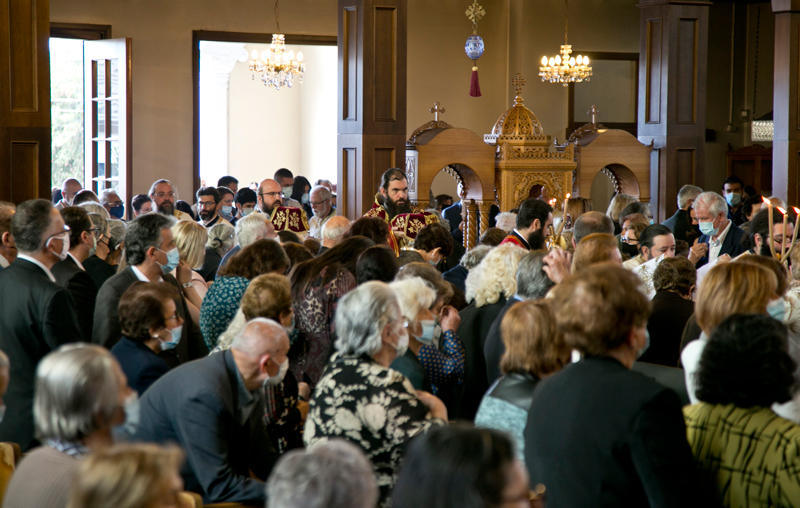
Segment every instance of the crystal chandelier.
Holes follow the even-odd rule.
[[[561,46],[560,55],[548,59],[547,55],[542,57],[539,75],[541,76],[543,82],[560,83],[566,86],[570,83],[578,83],[585,80],[589,81],[592,74],[592,69],[589,65],[589,58],[578,54],[577,58],[571,56],[572,50],[572,46],[568,44],[568,0],[565,0],[566,13],[565,28],[565,44]]]
[[[298,52],[296,60],[294,51],[285,52],[285,36],[280,33],[278,0],[275,1],[275,16],[278,33],[273,34],[269,51],[265,51],[259,56],[256,50],[252,51],[249,68],[252,73],[252,80],[256,78],[256,73],[260,74],[262,83],[266,86],[273,87],[277,90],[284,86],[291,88],[296,74],[301,84],[306,65],[302,62],[303,58],[302,52]]]

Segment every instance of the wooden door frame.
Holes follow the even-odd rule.
[[[272,33],[235,32],[194,30],[192,37],[192,75],[193,97],[193,187],[195,191],[200,188],[199,161],[199,121],[200,107],[199,84],[200,74],[200,41],[251,43],[271,44],[272,40]],[[335,46],[339,43],[337,36],[302,35],[286,34],[285,41],[287,45],[308,45]]]
[[[72,39],[97,40],[112,39],[112,26],[108,25],[73,23],[66,23],[50,22],[50,38],[63,38]]]

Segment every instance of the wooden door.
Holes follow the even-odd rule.
[[[125,216],[130,219],[132,181],[131,52],[131,38],[84,42],[85,146],[85,187],[98,194],[104,189],[115,189],[125,205]]]

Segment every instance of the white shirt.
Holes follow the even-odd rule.
[[[85,269],[81,262],[71,253],[68,252],[69,257],[72,258],[72,259],[79,268],[81,271],[85,271]]]
[[[720,254],[721,246],[727,234],[731,227],[732,221],[728,220],[728,225],[717,238],[716,240],[709,238],[709,254],[708,261],[710,262],[715,261]]]
[[[0,253],[0,267],[4,268],[4,269],[9,267],[10,265],[9,261],[2,255]]]
[[[17,258],[20,259],[20,258],[35,264],[45,271],[45,272],[53,283],[56,283],[56,280],[51,271],[42,263],[38,260],[32,257],[28,256],[24,254],[18,254]]]
[[[140,270],[135,266],[131,266],[132,270],[137,277],[140,281],[148,283],[152,281]],[[160,282],[164,281],[163,280],[159,275],[159,282]]]

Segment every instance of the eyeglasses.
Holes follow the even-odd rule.
[[[270,192],[259,194],[261,196],[266,196],[275,197],[277,196],[284,197],[284,193],[281,191],[279,192]]]
[[[208,208],[215,207],[216,205],[216,203],[212,201],[210,202],[204,202],[200,201],[197,205],[203,208]]]
[[[621,238],[622,243],[630,245],[638,245],[638,240],[632,239],[626,237],[622,237],[624,238]]]
[[[63,230],[59,232],[49,236],[46,240],[46,242],[53,238],[59,237],[69,233],[68,232],[70,231],[70,227],[64,224],[63,229]]]
[[[325,202],[330,200],[332,198],[327,198],[329,199],[325,199],[318,202],[310,201],[309,203],[313,206],[318,206],[324,204]]]
[[[163,193],[165,192],[162,192],[155,194],[155,198],[156,197],[161,199],[166,197],[173,198],[175,197],[175,193],[173,192]]]

